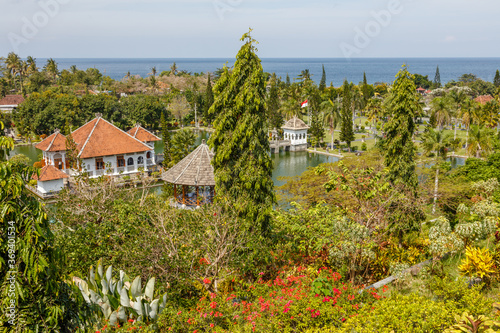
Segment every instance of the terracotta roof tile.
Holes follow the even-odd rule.
[[[103,119],[98,117],[73,132],[72,133],[73,139],[77,145],[77,149],[80,151],[79,158],[88,158],[100,156],[106,156],[151,151],[150,147]]]
[[[51,165],[47,165],[40,170],[39,176],[35,175],[32,176],[33,179],[40,181],[47,181],[61,179],[70,177],[67,174],[62,171]]]
[[[147,142],[160,141],[161,139],[155,135],[145,129],[142,126],[138,125],[126,132],[129,134],[142,142]]]
[[[62,151],[66,150],[66,137],[60,133],[56,132],[46,138],[35,146],[36,148],[41,150],[44,151],[48,151],[52,152],[57,151]]]
[[[0,105],[17,105],[23,102],[24,101],[24,97],[21,95],[6,95],[5,97],[0,100]]]
[[[477,97],[473,100],[481,104],[485,104],[489,102],[494,99],[491,95],[482,95]]]

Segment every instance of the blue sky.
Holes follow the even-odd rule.
[[[145,0],[141,1],[125,0],[0,0],[0,57],[14,50],[24,57],[31,55],[35,57],[108,57],[175,58],[234,57],[241,44],[240,37],[252,26],[253,36],[259,43],[259,57],[342,57],[348,55],[354,57],[500,57],[500,19],[500,2],[491,0],[350,0],[313,0],[307,1],[285,0]]]

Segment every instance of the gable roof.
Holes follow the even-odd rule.
[[[40,171],[39,175],[33,175],[32,178],[39,181],[47,181],[61,179],[70,177],[68,175],[55,167],[51,165],[45,165]]]
[[[160,141],[161,139],[155,135],[148,131],[138,124],[127,132],[129,134],[133,137],[141,141],[142,142],[147,142]]]
[[[285,125],[282,126],[282,129],[301,130],[302,129],[309,129],[309,126],[308,126],[300,119],[295,116],[294,117],[286,122]]]
[[[196,149],[174,166],[162,174],[162,179],[167,182],[179,185],[202,186],[215,186],[214,168],[211,163],[211,161],[214,155],[213,154],[203,139],[202,142]]]
[[[46,138],[35,146],[38,149],[48,152],[62,151],[66,150],[66,137],[62,134],[60,132],[56,131],[56,132]]]
[[[5,97],[0,100],[0,105],[16,105],[16,106],[24,101],[24,97],[21,95],[6,95]]]
[[[97,117],[76,130],[72,134],[73,139],[76,144],[79,151],[78,158],[88,158],[102,156],[118,155],[150,151],[152,148],[100,117]]]
[[[491,95],[482,95],[477,97],[473,100],[481,104],[485,104],[489,102],[494,99]]]

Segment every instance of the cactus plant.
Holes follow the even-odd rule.
[[[97,266],[97,275],[93,267],[90,268],[89,275],[86,280],[75,277],[73,279],[80,290],[87,303],[94,304],[99,306],[105,319],[109,320],[109,324],[113,326],[119,323],[125,323],[129,318],[148,323],[156,321],[159,315],[166,306],[166,294],[159,298],[153,300],[155,279],[153,276],[142,289],[140,276],[137,276],[130,284],[130,280],[126,273],[120,270],[118,281],[112,277],[112,269],[111,265],[104,271],[101,261],[99,260]]]

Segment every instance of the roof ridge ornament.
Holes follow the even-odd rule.
[[[102,116],[102,113],[95,113],[95,117],[98,118],[102,118],[103,114]]]

